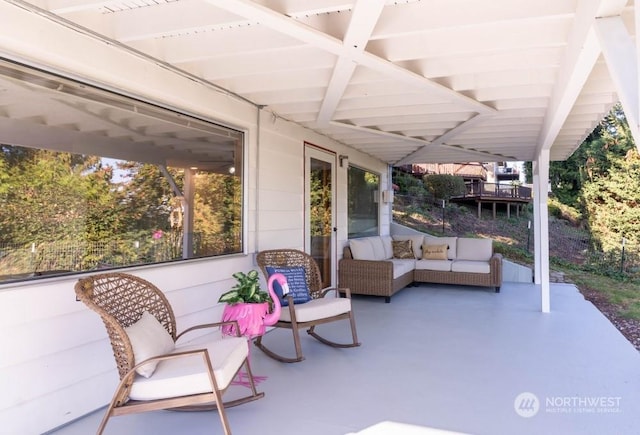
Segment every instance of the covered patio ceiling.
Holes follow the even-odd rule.
[[[633,1],[619,0],[404,0],[58,0],[4,0],[92,35],[183,74],[264,108],[275,116],[296,122],[393,165],[425,162],[534,161],[542,149],[549,149],[550,160],[566,160],[618,100],[619,79],[603,55],[601,17],[615,21],[613,28],[625,47],[635,36]],[[13,111],[11,106],[25,99],[7,99],[1,115],[51,127],[63,116],[54,116],[37,105]],[[637,100],[631,106],[637,112]]]

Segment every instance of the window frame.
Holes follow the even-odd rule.
[[[349,163],[347,170],[347,239],[353,239],[372,236],[379,236],[381,233],[381,203],[382,175],[380,172],[365,168],[356,164]],[[350,225],[351,221],[350,216],[350,200],[349,195],[351,191],[349,183],[350,178],[348,172],[351,168],[361,171],[365,174],[369,173],[378,177],[378,182],[377,189],[373,191],[373,201],[376,205],[376,229],[375,234],[363,232],[362,231],[353,233],[351,231]]]
[[[196,114],[188,110],[157,102],[150,99],[114,90],[104,86],[96,85],[80,79],[20,64],[0,58],[0,75],[5,76],[12,80],[18,80],[18,74],[25,73],[40,86],[39,79],[46,83],[45,89],[54,89],[51,85],[60,82],[72,86],[75,91],[81,90],[87,93],[80,97],[74,96],[69,99],[93,97],[111,99],[119,103],[145,107],[158,115],[154,120],[165,123],[174,123],[179,119],[186,123],[195,122],[206,131],[206,127],[211,127],[211,141],[218,141],[211,144],[213,148],[222,146],[222,141],[216,135],[215,130],[227,131],[230,138],[236,137],[238,143],[232,147],[241,149],[241,158],[238,165],[241,172],[238,177],[241,184],[240,189],[241,200],[239,201],[240,211],[239,215],[241,233],[237,241],[241,244],[240,249],[236,252],[187,258],[178,258],[162,261],[124,265],[109,267],[109,271],[154,266],[185,261],[196,261],[211,260],[248,254],[248,216],[249,212],[248,159],[249,130],[217,119]],[[91,269],[51,274],[33,272],[27,277],[0,281],[0,285],[28,282],[38,279],[50,279],[90,272]],[[66,149],[59,149],[54,145],[43,145],[23,144],[13,140],[4,141],[0,133],[0,142],[10,145],[35,149],[65,152],[72,152]],[[71,153],[96,156],[92,149],[93,143],[75,150]],[[156,161],[143,161],[135,155],[139,150],[131,150],[129,161],[158,165]],[[114,158],[118,160],[127,160],[127,158],[98,155],[102,158]],[[185,148],[176,154],[187,154],[189,149]],[[118,105],[113,105],[114,110],[123,108]],[[190,167],[178,167],[186,171]],[[234,152],[233,160],[238,159]],[[15,75],[8,75],[12,70]]]

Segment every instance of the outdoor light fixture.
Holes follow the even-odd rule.
[[[342,154],[338,156],[340,167],[344,167],[344,162],[345,160],[348,161],[348,155],[342,155]]]

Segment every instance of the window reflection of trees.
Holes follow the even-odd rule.
[[[349,166],[348,173],[348,230],[349,238],[354,238],[375,235],[379,234],[378,213],[379,215],[379,204],[378,197],[380,190],[380,178],[378,174],[353,166]]]

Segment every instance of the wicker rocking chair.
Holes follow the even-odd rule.
[[[263,336],[257,337],[254,342],[256,346],[269,356],[281,362],[298,362],[304,359],[302,352],[299,332],[299,328],[308,328],[307,333],[326,345],[343,348],[359,346],[354,316],[351,307],[351,295],[349,289],[323,288],[319,268],[315,260],[307,253],[292,249],[280,249],[259,252],[256,257],[257,263],[265,277],[269,278],[267,267],[287,268],[292,267],[302,267],[309,292],[312,301],[301,304],[295,304],[290,293],[287,297],[288,307],[282,307],[282,313],[279,320],[273,327],[286,328],[292,330],[296,356],[292,358],[280,355],[267,348],[263,343]],[[344,319],[349,319],[352,338],[352,342],[344,344],[333,342],[319,335],[314,329],[317,325]],[[340,297],[341,292],[345,294],[345,298]]]
[[[226,322],[198,325],[187,329],[180,334],[176,334],[176,323],[173,311],[165,295],[155,286],[147,281],[132,275],[120,273],[103,273],[80,279],[75,286],[76,296],[91,309],[100,315],[107,329],[119,373],[120,382],[96,433],[102,433],[110,417],[120,415],[164,409],[190,410],[212,410],[217,409],[226,435],[231,433],[224,408],[262,398],[265,394],[257,392],[248,361],[248,343],[245,337],[226,337],[222,341],[219,326]],[[242,366],[246,372],[251,394],[225,403],[221,398]],[[191,341],[175,343],[188,332],[212,327],[212,333],[199,334]]]

